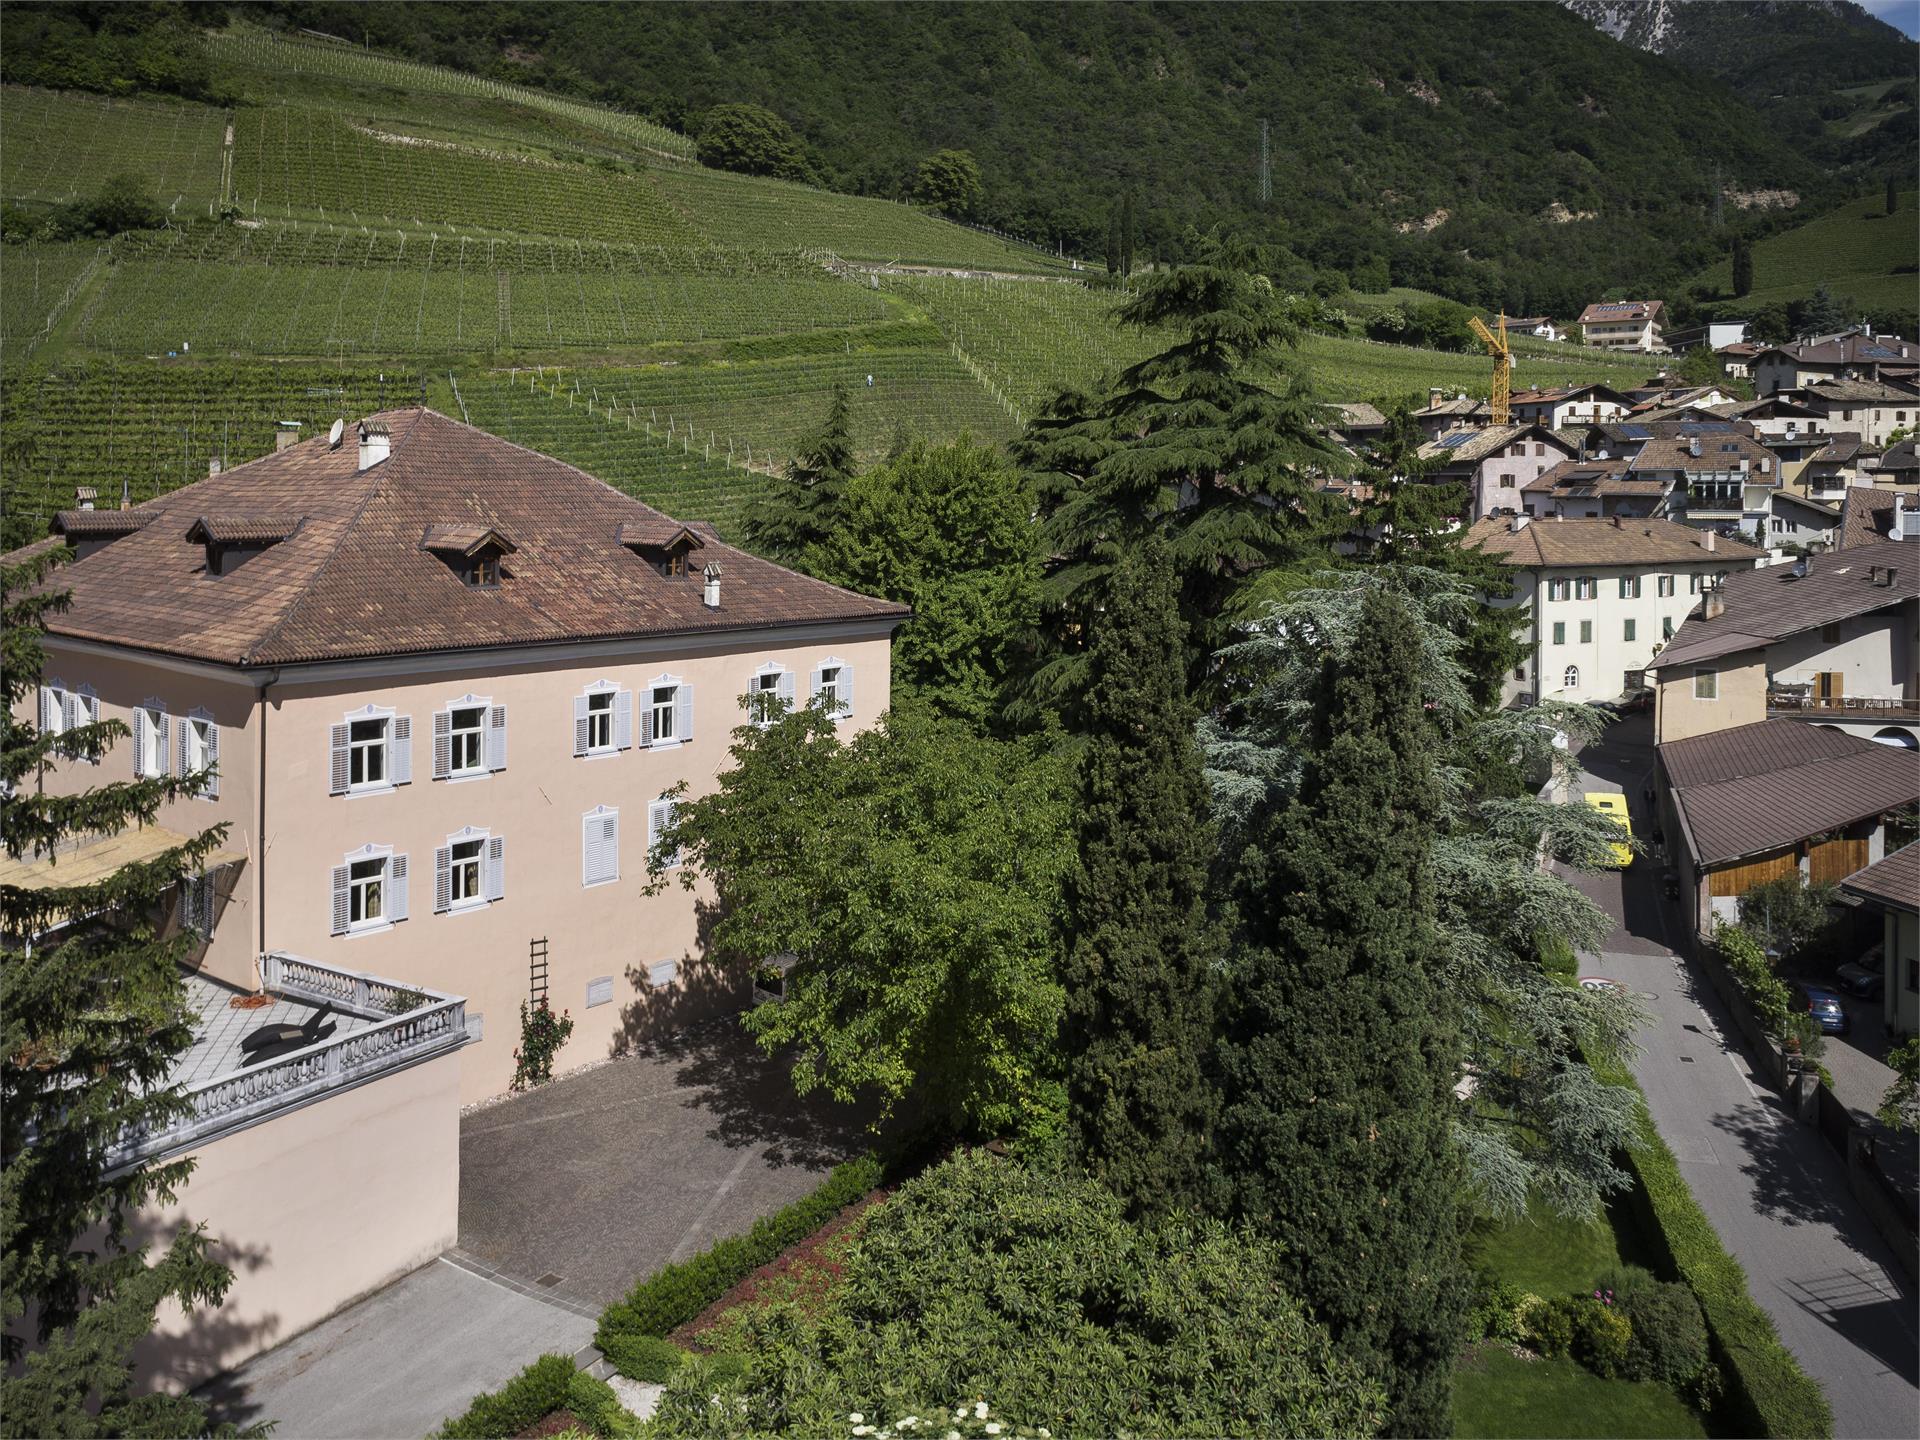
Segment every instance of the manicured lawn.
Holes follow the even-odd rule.
[[[1605,1217],[1589,1222],[1570,1221],[1537,1200],[1524,1219],[1507,1225],[1476,1224],[1469,1245],[1470,1258],[1502,1280],[1544,1297],[1591,1290],[1600,1275],[1618,1266],[1624,1258],[1613,1225]]]
[[[1466,1354],[1456,1372],[1453,1409],[1455,1435],[1463,1440],[1495,1440],[1499,1437],[1549,1437],[1553,1440],[1583,1440],[1594,1437],[1706,1437],[1698,1416],[1659,1383],[1600,1379],[1568,1359],[1522,1361],[1501,1345],[1489,1344]]]

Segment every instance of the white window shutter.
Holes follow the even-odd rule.
[[[450,863],[451,847],[443,846],[435,848],[435,896],[434,907],[435,913],[444,913],[450,909],[451,901]]]
[[[647,848],[650,857],[658,843],[660,831],[662,827],[662,807],[657,801],[648,806]]]
[[[193,726],[191,720],[183,719],[178,734],[176,748],[177,756],[175,773],[183,777],[191,772],[190,738]]]
[[[350,870],[348,866],[338,866],[332,868],[332,919],[331,934],[338,935],[346,933],[349,927],[349,894]]]
[[[793,672],[785,671],[779,675],[779,698],[783,703],[786,710],[790,711],[794,708],[795,694],[795,685]]]
[[[402,852],[391,856],[388,865],[386,918],[396,923],[407,919],[409,914],[408,876],[408,856]]]
[[[158,743],[157,752],[161,758],[162,774],[166,773],[165,767],[168,762],[171,752],[169,748],[170,730],[170,718],[164,710],[157,712]]]
[[[588,699],[585,695],[574,697],[574,756],[583,756],[587,753],[589,736]]]
[[[603,877],[609,880],[617,880],[619,876],[619,814],[615,811],[603,816],[601,820],[601,835],[603,866]]]
[[[854,685],[854,670],[850,664],[843,664],[840,668],[838,687],[838,714],[843,717],[851,717],[853,709]]]
[[[650,686],[644,693],[640,711],[640,743],[643,748],[651,746],[655,740],[654,708],[652,702],[652,690]]]
[[[55,717],[57,706],[56,694],[51,687],[43,685],[39,691],[39,728],[42,734],[52,733],[56,728]]]
[[[208,798],[219,798],[219,726],[210,719],[206,722],[207,744],[207,755],[210,772],[203,791]]]
[[[404,715],[395,715],[390,722],[389,752],[390,758],[389,772],[391,783],[396,786],[411,783],[411,717]]]
[[[176,920],[178,929],[183,931],[193,928],[194,920],[194,912],[193,879],[183,878],[177,884]]]
[[[486,742],[486,762],[488,770],[495,772],[504,770],[507,765],[507,708],[503,705],[489,707]]]
[[[689,683],[681,683],[676,689],[676,737],[683,743],[690,741],[693,735],[693,686]]]
[[[815,666],[810,673],[809,705],[817,701],[823,686],[823,667]]]
[[[329,793],[333,795],[345,794],[349,787],[349,725],[343,723],[332,725],[330,731],[330,766]]]
[[[593,885],[598,877],[599,857],[598,853],[599,835],[599,817],[592,811],[582,817],[582,886]]]
[[[633,692],[622,689],[615,694],[614,735],[615,749],[631,749],[633,742]]]
[[[504,898],[504,837],[492,836],[486,841],[485,868],[486,897],[490,902]]]
[[[145,778],[147,773],[145,767],[148,748],[147,739],[147,730],[150,720],[147,710],[143,707],[139,707],[134,710],[134,773],[137,778]]]
[[[432,779],[437,780],[446,779],[450,772],[450,757],[451,711],[434,711],[433,718],[433,766]]]

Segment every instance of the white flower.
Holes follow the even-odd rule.
[[[989,1435],[999,1435],[1004,1427],[998,1422],[989,1422],[985,1427],[985,1432]]]
[[[1045,1427],[1039,1427],[1037,1431],[1038,1440],[1051,1440],[1051,1432]]]
[[[976,1402],[973,1408],[975,1417],[979,1419],[985,1419],[989,1412],[989,1408],[984,1399]]]
[[[864,1416],[862,1412],[851,1412],[848,1417],[849,1423],[857,1425],[864,1421]]]
[[[852,1432],[853,1436],[867,1436],[872,1434],[875,1427],[869,1425],[861,1424],[853,1427]]]
[[[962,1440],[960,1433],[956,1430],[949,1430],[944,1440]]]

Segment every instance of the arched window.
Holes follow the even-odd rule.
[[[1577,666],[1569,665],[1565,670],[1563,677],[1563,687],[1568,690],[1576,690],[1579,685],[1579,670]]]

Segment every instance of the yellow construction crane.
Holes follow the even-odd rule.
[[[1503,311],[1498,318],[1498,335],[1476,316],[1469,316],[1470,326],[1495,359],[1491,400],[1492,424],[1505,425],[1510,422],[1510,407],[1512,352],[1507,338],[1505,317]]]

